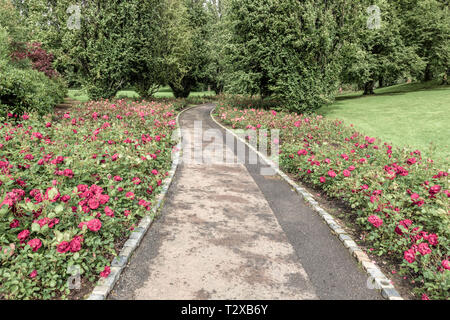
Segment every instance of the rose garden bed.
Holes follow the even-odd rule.
[[[216,116],[222,123],[236,129],[261,130],[279,129],[281,133],[280,141],[271,141],[280,145],[280,167],[287,173],[315,188],[322,190],[327,196],[343,202],[350,209],[347,213],[364,235],[364,242],[371,246],[371,254],[386,258],[390,261],[398,274],[414,282],[414,292],[423,299],[450,299],[450,232],[448,164],[443,161],[434,162],[430,159],[423,159],[419,150],[401,149],[355,131],[351,126],[347,126],[341,121],[332,121],[319,116],[307,116],[290,113],[244,107],[236,108],[233,101],[223,100],[216,109]]]
[[[38,117],[32,114],[18,118],[11,115],[0,126],[0,299],[43,299],[66,298],[75,294],[67,287],[73,266],[77,266],[81,272],[83,284],[93,284],[100,276],[108,276],[110,262],[117,253],[118,243],[129,235],[141,218],[150,213],[152,202],[171,166],[171,155],[174,144],[172,133],[176,126],[176,112],[171,104],[117,101],[113,103],[106,100],[87,103],[57,116]]]

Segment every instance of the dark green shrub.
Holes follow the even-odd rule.
[[[21,114],[34,111],[40,114],[45,114],[51,112],[52,108],[63,100],[67,92],[66,85],[61,78],[50,79],[43,73],[35,70],[18,68],[9,64],[0,69],[0,116],[3,117],[9,113],[21,115]]]

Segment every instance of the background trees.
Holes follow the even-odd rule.
[[[119,89],[132,87],[143,97],[149,97],[163,85],[170,85],[176,97],[187,97],[192,89],[209,87],[218,93],[224,92],[257,96],[263,99],[274,99],[287,108],[301,112],[312,110],[332,101],[342,83],[364,88],[365,94],[371,94],[377,85],[392,84],[407,78],[425,80],[440,78],[448,82],[450,51],[450,20],[448,0],[365,0],[356,2],[345,0],[318,1],[308,0],[127,0],[83,0],[75,7],[72,0],[1,0],[5,3],[14,3],[20,23],[12,23],[13,19],[6,18],[2,23],[10,34],[27,42],[40,41],[43,50],[51,52],[54,57],[53,66],[74,87],[84,86],[92,99],[113,97]],[[375,12],[367,9],[372,6],[379,9],[379,27],[373,28],[367,25]],[[79,27],[72,26],[78,21]],[[11,45],[20,46],[20,42]]]
[[[373,90],[377,81],[382,82],[388,80],[396,80],[402,77],[408,77],[412,74],[416,73],[423,68],[423,62],[416,52],[415,44],[408,43],[406,38],[402,36],[401,31],[402,22],[400,14],[390,2],[383,0],[374,2],[379,9],[373,11],[367,10],[367,15],[357,15],[355,21],[355,26],[354,30],[355,34],[354,40],[347,47],[344,57],[343,80],[350,83],[355,83],[364,88],[364,94],[374,94]],[[372,2],[368,1],[363,1],[359,3],[359,11],[364,13]],[[371,14],[375,16],[379,13],[379,22],[371,21]]]

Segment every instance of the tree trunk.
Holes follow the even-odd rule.
[[[444,74],[443,76],[441,85],[447,85],[449,84],[448,79],[448,74],[450,73],[450,69],[447,69],[447,70]]]
[[[375,94],[374,91],[374,80],[371,80],[367,82],[364,85],[364,95],[371,95]]]
[[[424,75],[424,81],[429,81],[433,80],[433,74],[431,69],[431,65],[429,64],[427,64]]]
[[[385,78],[381,77],[379,79],[379,88],[382,88],[384,84],[384,79]]]
[[[189,77],[184,77],[181,82],[181,87],[176,85],[172,83],[168,83],[171,88],[176,99],[177,98],[187,98],[189,95],[191,91],[194,84],[194,81]]]

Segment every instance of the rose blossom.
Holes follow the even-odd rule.
[[[105,266],[104,270],[100,273],[100,276],[104,278],[108,277],[111,271],[109,266]]]
[[[28,242],[27,244],[31,247],[33,252],[36,252],[42,245],[42,243],[40,239],[33,239],[29,241]]]
[[[415,250],[411,248],[411,249],[408,250],[404,252],[404,258],[407,262],[412,263],[416,260],[415,259],[416,254]]]
[[[368,217],[368,221],[374,226],[377,228],[378,228],[383,224],[383,220],[377,216],[375,215],[371,215],[373,216]]]
[[[17,237],[21,242],[28,238],[29,234],[30,236],[30,231],[28,230],[24,230],[20,232]]]
[[[87,221],[87,226],[90,231],[96,232],[100,230],[102,226],[101,221],[97,219],[93,219],[88,222]]]
[[[418,246],[418,250],[422,255],[426,255],[432,252],[432,251],[429,247],[427,243],[420,243]]]
[[[81,243],[79,237],[76,237],[71,240],[69,245],[70,249],[70,251],[74,253],[80,251],[81,249]]]
[[[447,260],[443,260],[441,263],[441,264],[444,269],[450,270],[450,261],[446,259]]]
[[[57,248],[57,252],[62,253],[63,253],[67,252],[70,248],[70,243],[66,241],[64,241],[59,244],[58,244]]]

